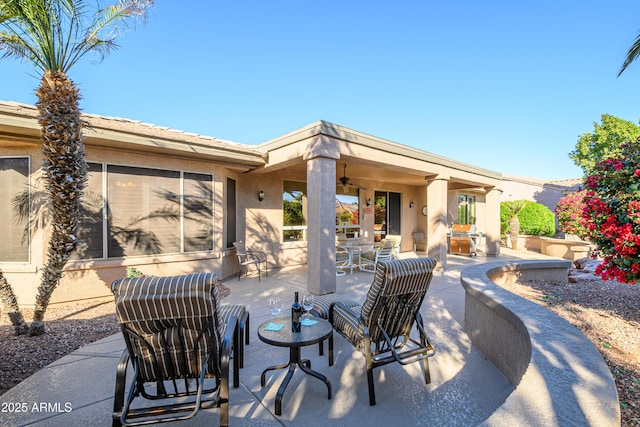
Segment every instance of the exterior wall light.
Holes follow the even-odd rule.
[[[409,205],[410,208],[413,208],[414,207],[414,203],[412,200]]]
[[[366,207],[371,206],[371,198],[368,198],[366,201],[366,206],[368,206]]]
[[[258,195],[258,199],[261,203],[264,200],[265,196],[264,190],[261,190]]]

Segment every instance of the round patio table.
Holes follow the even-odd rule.
[[[297,365],[304,372],[324,382],[328,391],[328,399],[332,399],[332,391],[331,384],[325,376],[318,372],[312,370],[310,360],[301,358],[301,347],[318,343],[328,338],[333,339],[333,330],[331,325],[328,321],[315,317],[311,319],[317,323],[309,326],[301,326],[301,332],[291,332],[291,317],[280,317],[262,323],[258,328],[258,336],[260,340],[268,344],[280,347],[288,347],[290,351],[288,363],[272,366],[265,369],[261,376],[261,387],[265,385],[267,371],[289,368],[288,371],[278,390],[275,403],[275,415],[281,415],[281,406],[283,394],[293,375]],[[264,330],[271,324],[280,324],[284,325],[279,331]],[[328,364],[332,365],[332,355],[330,355]]]

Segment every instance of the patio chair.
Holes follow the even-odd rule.
[[[381,244],[380,247],[375,250],[371,251],[365,251],[361,253],[360,258],[360,269],[364,271],[375,272],[376,266],[380,261],[385,260],[389,260],[393,258],[393,251],[396,243],[392,240],[384,239]]]
[[[427,243],[425,237],[425,233],[421,231],[418,231],[413,233],[413,248],[414,252],[417,252],[417,248],[420,246],[424,248],[425,249],[422,250],[427,251]]]
[[[428,358],[434,355],[435,351],[425,332],[420,309],[432,279],[433,270],[436,264],[433,258],[413,258],[409,259],[380,261],[377,265],[375,277],[362,307],[349,307],[340,302],[332,303],[329,309],[329,320],[335,330],[365,356],[369,395],[369,402],[372,406],[376,404],[373,374],[373,369],[395,362],[405,365],[419,361],[423,362],[423,372],[426,385],[430,383]],[[410,336],[413,325],[416,327],[417,339]],[[333,352],[331,340],[329,346],[330,359]]]
[[[353,273],[353,266],[352,253],[346,248],[342,246],[336,246],[336,276],[342,276],[346,274],[346,269],[349,268],[351,273]]]
[[[217,276],[213,273],[197,273],[171,277],[146,277],[117,279],[111,286],[115,299],[116,313],[126,346],[117,368],[114,402],[113,426],[146,424],[191,419],[203,407],[220,407],[220,426],[228,426],[229,386],[229,365],[233,350],[234,387],[239,387],[239,347],[233,339],[239,336],[236,317],[230,316],[227,324],[223,321],[220,311]],[[126,392],[128,371],[134,373]]]
[[[399,256],[402,238],[401,235],[397,235],[387,234],[384,240],[388,240],[393,242],[394,244],[392,255],[393,259],[397,259]]]
[[[267,257],[265,252],[247,249],[243,241],[232,242],[236,250],[237,257],[238,257],[239,266],[238,281],[241,278],[243,267],[245,268],[246,274],[248,274],[248,265],[255,265],[257,268],[259,280],[260,282],[261,264],[264,263],[264,267],[265,275],[268,276],[267,267]]]

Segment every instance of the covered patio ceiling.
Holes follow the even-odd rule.
[[[343,175],[343,164],[347,165],[345,173],[352,184],[358,184],[358,180],[365,181],[375,181],[406,186],[426,186],[429,181],[439,177],[449,181],[448,186],[449,190],[470,190],[482,192],[500,186],[501,174],[421,150],[372,136],[323,121],[320,121],[260,145],[260,149],[265,151],[266,163],[248,173],[261,174],[286,169],[293,172],[306,173],[307,164],[304,157],[310,143],[315,139],[327,144],[336,144],[340,151],[340,158],[336,160],[336,184]]]

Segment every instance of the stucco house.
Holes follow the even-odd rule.
[[[85,146],[90,175],[83,201],[84,211],[79,236],[83,244],[67,266],[51,304],[93,298],[111,297],[108,284],[126,274],[127,267],[134,266],[148,275],[167,275],[198,271],[215,271],[225,279],[239,271],[232,242],[243,239],[249,248],[264,250],[269,256],[269,268],[307,264],[309,290],[320,295],[336,290],[335,239],[342,233],[372,242],[387,234],[401,235],[401,251],[413,251],[412,232],[420,230],[427,234],[427,254],[445,266],[447,255],[447,228],[453,223],[474,223],[486,236],[483,247],[488,255],[500,254],[499,213],[501,174],[323,121],[314,123],[258,145],[247,145],[193,134],[126,119],[86,114]],[[0,231],[4,243],[0,247],[0,268],[16,291],[21,305],[32,305],[44,261],[49,223],[39,181],[42,163],[36,107],[12,102],[0,102]],[[28,206],[30,221],[18,213]]]
[[[579,178],[559,180],[548,180],[536,178],[510,175],[503,175],[501,185],[502,191],[501,201],[518,200],[522,199],[534,201],[548,207],[552,212],[556,208],[560,199],[566,195],[579,190],[583,185],[583,179]]]

